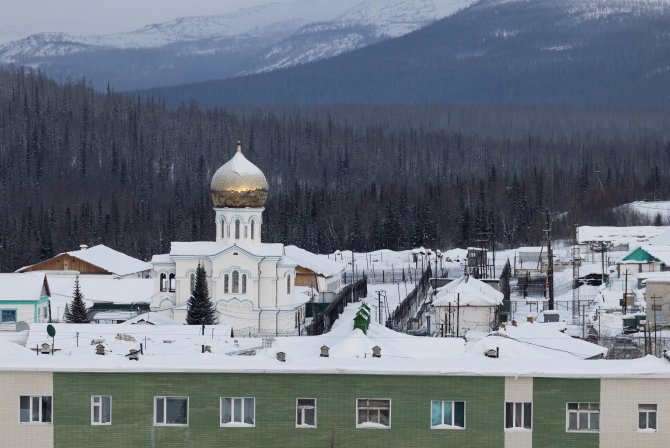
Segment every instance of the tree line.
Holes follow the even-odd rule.
[[[235,154],[235,141],[242,140],[245,156],[263,170],[271,186],[262,231],[264,241],[290,243],[321,254],[338,249],[365,251],[383,248],[402,249],[420,246],[447,248],[480,244],[482,239],[494,239],[499,248],[540,243],[544,237],[546,209],[554,216],[553,237],[570,238],[575,224],[612,225],[647,223],[644,218],[613,210],[617,205],[634,200],[668,198],[670,154],[670,114],[663,112],[438,106],[372,106],[368,105],[202,110],[195,103],[171,110],[158,100],[130,98],[114,92],[96,93],[85,80],[58,83],[38,72],[5,68],[0,71],[0,271],[10,271],[85,244],[102,243],[141,259],[169,251],[171,241],[214,240],[214,227],[209,185],[213,172]]]

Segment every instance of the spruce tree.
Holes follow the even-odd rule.
[[[69,323],[90,323],[90,314],[89,310],[86,306],[79,284],[79,275],[75,279],[73,299],[70,305],[69,312],[66,308],[66,313],[65,320]]]
[[[210,299],[205,270],[203,266],[199,264],[196,271],[194,287],[187,305],[188,309],[186,319],[187,325],[213,325],[217,324],[216,311]]]

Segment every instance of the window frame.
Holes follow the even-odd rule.
[[[531,432],[533,427],[533,405],[532,401],[506,401],[504,404],[504,427],[505,431],[518,432]],[[509,427],[507,425],[507,405],[512,404],[512,425],[514,426]],[[516,409],[519,404],[521,405],[521,420],[522,426],[515,426],[516,419],[515,418],[517,409]],[[525,405],[530,405],[530,428],[524,427],[526,414]]]
[[[229,274],[227,273],[225,274],[224,275],[224,294],[229,294],[230,289],[229,288]]]
[[[187,396],[154,396],[153,426],[180,427],[188,427],[189,423],[190,407],[190,398]],[[186,423],[166,423],[167,409],[167,399],[186,399]],[[163,407],[163,422],[161,423],[157,422],[158,400],[164,400]]]
[[[566,432],[577,433],[599,433],[601,425],[600,418],[601,411],[600,406],[600,402],[566,402],[565,410],[566,412],[566,420],[565,424]],[[580,416],[581,413],[586,413],[588,416],[588,429],[583,429],[579,428]],[[577,429],[569,429],[570,421],[569,420],[571,412],[577,414]],[[591,429],[591,414],[598,414],[598,429]],[[589,409],[579,409],[579,404],[588,404]],[[568,409],[571,404],[577,405],[577,409]],[[597,405],[599,409],[595,410],[590,409],[592,405]]]
[[[112,395],[91,395],[91,426],[108,426],[112,425]],[[100,420],[102,420],[103,410],[103,405],[105,396],[109,398],[109,422],[95,422],[94,413],[94,409],[96,406],[100,408],[99,415]],[[95,403],[94,398],[98,398],[100,399],[99,403]]]
[[[247,397],[240,397],[222,396],[219,398],[220,406],[219,421],[220,427],[245,428],[252,428],[256,427],[256,414],[255,397],[245,396]],[[243,422],[245,411],[245,400],[251,399],[253,404],[253,423],[251,424]],[[223,422],[223,399],[227,399],[231,400],[231,422]],[[241,400],[240,412],[242,421],[238,422],[234,421],[234,411],[235,407],[234,400]]]
[[[175,292],[176,290],[176,277],[175,273],[170,273],[168,276],[168,292]]]
[[[638,432],[645,433],[653,433],[658,432],[658,403],[638,403],[638,421],[637,428]],[[640,416],[642,413],[646,414],[645,420],[647,427],[645,428],[640,428]],[[649,428],[649,416],[650,412],[655,414],[654,428]],[[641,409],[642,406],[654,406],[654,409]]]
[[[296,416],[295,427],[299,429],[313,429],[317,428],[317,398],[305,398],[297,397],[296,400]],[[298,421],[298,413],[300,409],[299,400],[313,400],[314,420],[314,424],[310,425],[303,423],[301,425]],[[302,417],[304,422],[304,409]]]
[[[430,401],[430,416],[429,414],[430,422],[430,430],[465,430],[467,426],[467,405],[465,400],[445,400],[437,399]],[[443,423],[437,425],[433,425],[432,416],[432,412],[433,402],[441,402],[442,419],[440,420],[444,421],[444,407],[445,403],[451,403],[452,425],[447,425]],[[455,403],[463,403],[463,426],[460,426],[453,424],[455,421]]]
[[[168,290],[168,281],[166,273],[161,273],[159,277],[160,288],[160,292],[167,292]]]
[[[240,288],[240,274],[238,270],[233,270],[231,274],[231,280],[232,286],[231,291],[232,289],[232,294],[239,294]]]
[[[18,313],[17,308],[3,308],[1,309],[0,310],[0,324],[15,323],[19,322],[18,321]],[[4,316],[4,312],[13,313],[14,318],[12,321],[11,319],[5,320]]]
[[[190,293],[193,293],[195,289],[196,279],[196,274],[195,272],[191,272],[189,275],[189,289]]]
[[[18,418],[19,424],[24,425],[49,425],[53,424],[53,395],[19,395],[18,400],[19,409]],[[26,397],[29,399],[29,421],[21,421],[21,398]],[[43,415],[43,400],[45,397],[49,397],[50,408],[49,413],[50,421],[42,421]],[[39,406],[38,413],[40,420],[36,421],[32,419],[33,413],[33,399],[39,398]]]
[[[247,274],[245,273],[244,272],[241,276],[241,294],[247,295]]]
[[[255,239],[255,221],[256,220],[252,219],[250,221],[250,239],[253,240]]]
[[[286,284],[287,290],[287,294],[291,294],[291,274],[288,274],[287,277],[287,286]]]
[[[240,219],[236,219],[234,225],[234,239],[239,240],[240,238],[240,228],[241,224]]]
[[[392,425],[392,400],[389,398],[355,398],[355,419],[356,429],[370,429],[374,430],[378,429],[381,430],[390,429]],[[359,410],[362,408],[358,405],[360,401],[384,401],[388,402],[388,425],[384,425],[381,423],[370,422],[368,416],[368,421],[359,424]],[[361,426],[367,424],[372,424],[375,426]],[[369,407],[365,408],[369,410]]]

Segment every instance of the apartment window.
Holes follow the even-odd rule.
[[[111,425],[111,410],[112,400],[111,396],[91,396],[91,425]]]
[[[247,292],[247,276],[248,275],[244,274],[242,276],[242,294],[246,294]]]
[[[163,292],[167,291],[168,287],[167,282],[167,277],[165,273],[161,273],[160,276],[160,291]]]
[[[155,397],[154,425],[161,426],[188,426],[188,397]]]
[[[357,428],[389,428],[391,423],[391,401],[384,399],[357,399]]]
[[[298,398],[296,406],[296,428],[316,428],[316,399],[302,399]]]
[[[175,292],[176,288],[176,278],[174,273],[170,273],[172,274],[169,274],[169,292]]]
[[[599,431],[599,425],[600,403],[567,403],[567,431]]]
[[[229,276],[230,275],[226,274],[224,276],[224,293],[227,294],[229,293]]]
[[[505,407],[505,429],[519,429],[532,430],[532,403],[528,402],[506,402]]]
[[[17,320],[17,311],[14,309],[2,309],[0,315],[0,323],[16,322]]]
[[[465,402],[461,401],[437,400],[433,400],[431,403],[431,429],[460,429],[465,428]]]
[[[52,396],[20,396],[20,423],[51,423],[52,419]]]
[[[239,293],[239,272],[235,270],[235,271],[232,272],[232,293],[235,293],[233,294]]]
[[[255,399],[252,397],[245,397],[237,398],[221,397],[221,405],[220,426],[247,427],[251,427],[255,426]]]
[[[638,429],[641,431],[655,432],[657,429],[657,404],[638,404],[638,410],[639,418]]]

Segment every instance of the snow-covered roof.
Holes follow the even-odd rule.
[[[151,262],[155,264],[158,263],[172,263],[173,260],[171,259],[170,254],[157,254],[152,256],[152,258]]]
[[[101,244],[90,248],[67,252],[68,255],[75,257],[81,260],[99,267],[111,273],[118,275],[126,275],[146,271],[151,269],[151,264],[132,257]]]
[[[508,325],[493,333],[496,336],[509,338],[522,343],[556,358],[566,358],[571,359],[575,358],[586,359],[597,357],[607,354],[607,348],[580,339],[574,338],[560,331],[557,331],[556,326],[551,324],[519,322],[516,326]]]
[[[284,251],[286,256],[298,265],[299,265],[316,273],[325,277],[329,277],[339,275],[344,271],[346,265],[341,262],[334,261],[323,255],[318,255],[298,247],[292,245],[290,246],[285,246]]]
[[[49,292],[48,282],[45,284],[45,275],[42,273],[2,273],[0,276],[0,300],[27,301],[37,301],[42,297],[47,296]]]
[[[215,242],[172,242],[171,247],[170,256],[201,256],[206,257],[213,256],[232,247],[238,247],[245,251],[258,256],[282,257],[284,246],[280,243],[262,243],[249,248],[243,244],[239,244],[227,245]]]
[[[150,303],[153,293],[154,279],[129,278],[119,279],[101,275],[80,275],[79,280],[80,289],[86,301],[98,303],[113,303],[117,304]],[[63,297],[71,301],[74,289],[75,275],[60,275],[46,274],[48,279],[53,298]]]
[[[504,297],[502,293],[491,286],[471,276],[463,276],[452,281],[446,285],[438,289],[436,295],[433,300],[433,306],[448,306],[450,303],[453,307],[457,305],[461,306],[496,306],[501,304]]]
[[[633,245],[636,243],[643,243],[648,242],[652,238],[670,230],[669,226],[638,226],[620,227],[598,226],[580,226],[578,229],[578,242],[581,244],[590,241],[602,241],[611,242],[616,245],[625,244]]]
[[[125,324],[135,324],[144,323],[154,325],[179,325],[176,321],[168,317],[159,314],[154,312],[148,312],[139,315],[133,318],[126,321]]]

